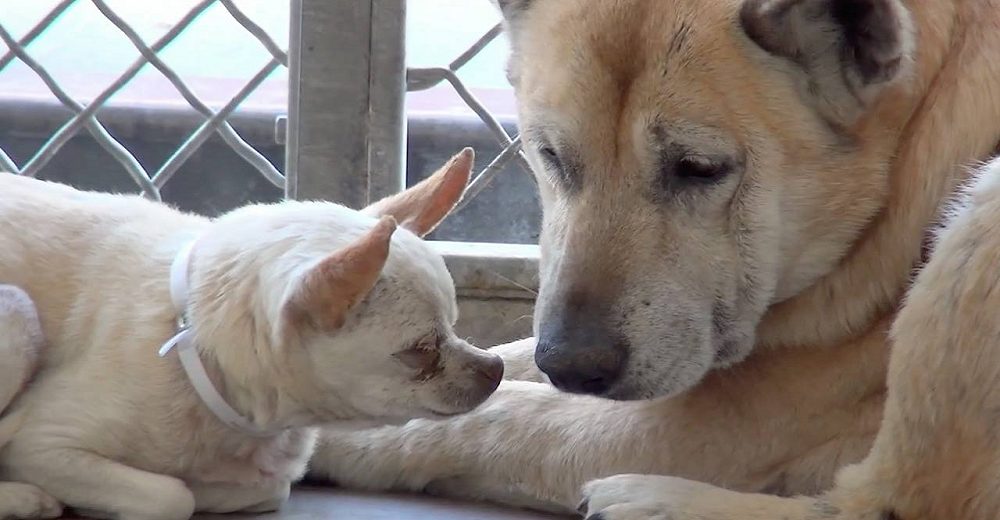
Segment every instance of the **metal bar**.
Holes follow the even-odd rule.
[[[531,170],[520,148],[519,139],[512,140],[503,127],[489,111],[465,86],[457,74],[458,69],[464,66],[502,33],[502,24],[497,24],[483,35],[464,52],[446,67],[413,68],[407,70],[407,91],[417,91],[430,89],[444,81],[448,81],[467,105],[475,112],[491,131],[504,148],[501,157],[507,154],[526,172],[530,174]],[[482,174],[490,174],[484,178],[487,183],[492,182],[492,177],[508,161],[504,160],[502,165],[495,161],[490,165],[496,169],[487,168]],[[467,204],[469,200],[464,200],[462,207]]]
[[[18,174],[20,170],[15,163],[10,157],[4,150],[0,149],[0,171],[11,173]]]
[[[41,148],[32,161],[38,161],[36,168],[39,168],[49,161],[61,147],[73,137],[77,132],[109,98],[131,80],[147,62],[141,55],[124,73],[90,103],[83,111],[78,113],[61,127]],[[157,52],[163,49],[171,42],[208,8],[215,0],[203,0],[190,11],[160,39],[151,48]]]
[[[280,64],[276,58],[272,58],[223,108],[204,123],[174,153],[156,173],[152,178],[154,184],[158,187],[162,187],[179,169],[204,142],[225,120]]]
[[[331,1],[327,0],[292,0],[290,56],[291,75],[289,79],[290,97],[286,170],[289,180],[286,192],[292,198],[330,200],[353,207],[361,207],[369,203],[368,186],[370,127],[369,122],[371,63],[372,0]]]
[[[150,181],[148,174],[134,156],[120,143],[94,118],[88,116],[84,121],[85,126],[99,144],[115,158],[126,170],[148,198],[160,200],[160,194]],[[21,48],[6,29],[0,24],[0,38],[22,62],[34,71],[61,103],[79,114],[84,113],[85,108],[70,97],[44,68]],[[20,173],[27,176],[33,176],[57,153],[58,147],[50,147],[47,142],[25,166]]]
[[[450,63],[447,68],[440,67],[422,68],[412,68],[407,71],[407,90],[411,92],[425,90],[435,87],[446,79],[446,71],[456,72],[470,61],[502,33],[502,24],[497,24],[475,42],[465,51]]]
[[[267,49],[269,53],[283,65],[288,67],[288,55],[270,37],[264,29],[257,24],[244,13],[234,4],[232,0],[219,0],[234,19],[239,23]]]
[[[486,33],[463,53],[449,64],[449,70],[456,71],[462,67],[481,52],[485,47],[491,43],[502,33],[503,29],[502,24],[498,23]]]
[[[521,138],[519,135],[479,174],[475,177],[467,188],[461,200],[452,211],[457,212],[463,209],[477,196],[487,187],[492,183],[498,173],[509,163],[517,158],[521,148]]]
[[[289,56],[288,95],[287,113],[283,121],[277,121],[276,125],[284,127],[284,131],[278,135],[284,136],[285,152],[285,199],[296,199],[298,192],[298,164],[299,150],[298,131],[292,130],[293,123],[297,124],[300,110],[299,94],[301,71],[301,47],[302,39],[301,34],[303,11],[302,0],[290,0],[288,56]]]
[[[368,203],[402,191],[406,185],[406,117],[405,107],[406,85],[405,46],[406,0],[372,0],[372,28],[370,50],[371,61],[369,77],[369,90],[370,94],[368,117],[369,138],[368,145]]]
[[[18,45],[25,48],[47,29],[60,16],[73,4],[79,0],[63,0],[45,16],[27,33],[18,41]],[[0,60],[0,70],[2,70],[14,60],[16,56],[14,52],[9,49]]]
[[[480,118],[492,132],[501,146],[507,147],[511,145],[513,141],[499,122],[465,86],[453,71],[445,69],[444,74],[445,78],[449,81],[459,95],[466,103]],[[531,169],[522,153],[519,149],[515,157],[515,162],[521,166],[525,172],[531,173]]]
[[[126,36],[143,57],[169,80],[188,103],[196,110],[205,116],[210,118],[216,113],[201,101],[173,70],[162,60],[152,48],[148,47],[135,30],[119,16],[102,0],[91,0],[102,14]],[[250,164],[276,187],[284,187],[284,176],[261,154],[242,138],[228,122],[224,122],[217,130],[225,142],[239,155]],[[287,62],[287,57],[282,52],[280,56],[275,56],[276,60],[283,59]]]

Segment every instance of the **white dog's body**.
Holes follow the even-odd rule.
[[[38,356],[43,346],[40,326],[35,308],[30,299],[22,290],[7,286],[0,286],[0,361],[0,410],[18,394],[34,372]],[[35,516],[54,517],[61,515],[61,505],[37,487],[28,484],[0,482],[0,517],[22,518]],[[0,446],[5,445],[20,423],[15,420],[0,421]]]
[[[154,474],[172,475],[185,481],[260,487],[259,503],[281,498],[289,483],[303,472],[314,433],[308,429],[296,429],[267,440],[234,434],[203,406],[176,359],[159,359],[155,350],[174,333],[176,315],[169,298],[169,267],[179,248],[205,230],[210,221],[137,198],[77,192],[67,187],[3,175],[0,214],[7,216],[0,256],[0,280],[25,289],[37,303],[50,345],[43,370],[11,411],[11,416],[27,415],[3,460],[5,473],[16,479],[25,472],[44,473],[48,464],[43,451],[65,464],[91,466],[92,453],[151,473],[121,467],[107,468],[122,476],[103,478],[94,466],[93,490],[83,490],[80,497],[61,496],[62,501],[82,500],[98,490],[119,496],[123,511],[132,508],[126,502],[164,512],[164,518],[180,517],[195,506],[180,480]],[[135,483],[135,487],[116,491],[105,488],[109,479]]]
[[[378,221],[347,208],[325,203],[289,203],[240,209],[213,222],[134,197],[80,192],[64,186],[2,174],[0,178],[0,282],[23,288],[37,304],[47,345],[35,378],[4,414],[0,428],[14,430],[0,457],[0,479],[35,484],[60,502],[92,514],[122,518],[187,518],[195,511],[227,512],[273,510],[287,498],[290,483],[302,476],[315,441],[315,426],[338,420],[385,420],[459,413],[479,404],[499,382],[498,359],[455,339],[449,328],[456,316],[453,287],[443,261],[412,233],[396,232],[392,220]],[[196,345],[212,379],[229,404],[256,426],[273,430],[274,434],[259,438],[227,427],[201,401],[175,354],[157,357],[158,348],[175,333],[177,314],[170,299],[169,270],[180,248],[194,239],[189,310]],[[415,233],[424,234],[451,208],[461,189],[441,195],[438,185],[370,211],[394,216]],[[465,154],[456,168],[431,182],[464,187],[472,154]],[[0,487],[0,517],[53,515],[52,507],[25,512],[6,500]],[[408,225],[434,205],[435,217]]]

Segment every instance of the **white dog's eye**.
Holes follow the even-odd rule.
[[[422,374],[426,372],[434,370],[439,364],[440,360],[440,352],[436,349],[430,349],[415,347],[393,354],[401,363],[409,368],[420,371]]]
[[[424,337],[416,343],[416,348],[437,349],[439,342],[439,336],[437,331],[434,331]]]
[[[441,371],[443,367],[441,360],[440,347],[440,336],[434,331],[421,339],[410,347],[393,355],[397,359],[405,366],[418,372],[415,377],[416,380],[421,381],[429,379]]]

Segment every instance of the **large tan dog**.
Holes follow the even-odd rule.
[[[529,157],[539,180],[545,215],[535,340],[500,347],[510,377],[541,381],[531,357],[562,392],[538,383],[510,382],[475,413],[441,424],[422,421],[328,440],[315,459],[314,473],[356,487],[414,489],[562,510],[574,509],[586,482],[620,473],[665,475],[706,482],[734,490],[779,495],[817,494],[836,486],[820,500],[790,500],[731,492],[674,478],[629,476],[589,484],[583,512],[595,519],[859,519],[944,520],[1000,518],[1000,368],[997,261],[1000,255],[997,165],[948,233],[897,322],[891,349],[889,332],[945,204],[977,161],[989,158],[1000,139],[1000,2],[990,0],[500,0],[513,47],[509,69]],[[570,394],[583,392],[628,403]]]
[[[454,287],[442,258],[418,237],[433,229],[461,197],[473,164],[469,149],[424,182],[361,213],[331,203],[286,203],[240,208],[212,221],[131,196],[80,192],[65,186],[0,173],[0,282],[24,289],[0,288],[0,411],[20,391],[0,418],[0,481],[0,519],[58,516],[61,503],[88,514],[125,520],[185,520],[195,512],[267,511],[279,507],[288,496],[290,483],[302,476],[314,446],[316,426],[341,421],[396,422],[414,417],[445,417],[470,410],[487,398],[499,384],[504,370],[500,358],[457,339],[451,327],[457,317]],[[174,338],[178,315],[186,316],[185,331]],[[157,351],[176,342],[175,351]]]

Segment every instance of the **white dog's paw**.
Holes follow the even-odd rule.
[[[266,499],[261,502],[246,509],[244,512],[257,514],[264,513],[270,513],[279,511],[288,501],[290,497],[290,484],[287,483],[280,486],[273,494],[270,498]]]
[[[690,497],[704,490],[715,489],[711,486],[679,478],[647,475],[618,475],[608,478],[592,481],[585,485],[579,511],[588,520],[696,520],[710,520],[695,516],[690,516],[683,506]]]
[[[26,520],[59,518],[62,514],[62,506],[58,501],[37,487],[32,485],[19,483],[0,483],[0,519],[5,520],[11,519]]]

